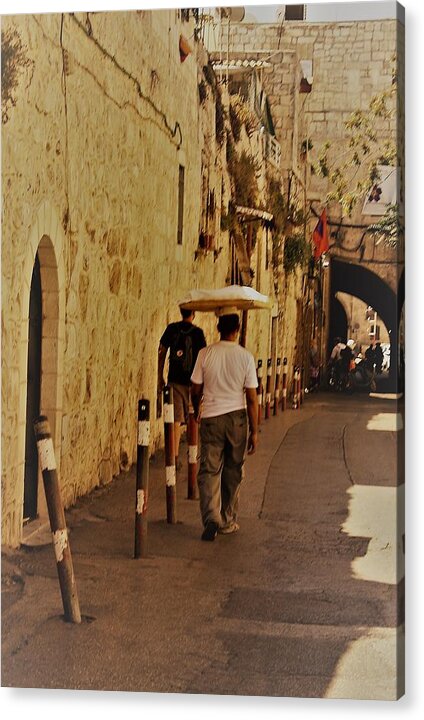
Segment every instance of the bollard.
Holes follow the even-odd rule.
[[[137,448],[136,491],[135,530],[134,557],[135,559],[147,556],[147,534],[148,526],[147,515],[148,493],[149,469],[150,418],[150,401],[142,398],[138,403],[138,425]]]
[[[281,358],[277,357],[276,371],[275,386],[274,401],[273,412],[274,416],[278,414],[278,409],[280,393],[280,386],[281,364]]]
[[[166,494],[166,500],[167,522],[174,525],[177,521],[176,506],[176,478],[175,455],[174,418],[173,391],[172,387],[165,385],[163,392],[163,408],[165,436]]]
[[[271,401],[271,388],[272,366],[272,359],[268,357],[267,364],[267,380],[266,385],[265,408],[265,419],[269,419],[270,415]]]
[[[302,402],[301,391],[301,370],[300,366],[298,366],[297,371],[298,371],[297,378],[297,390],[298,402],[297,409],[301,409],[300,408]]]
[[[40,416],[34,423],[34,427],[37,447],[42,474],[55,554],[65,619],[65,621],[81,624],[81,617],[73,568],[71,552],[69,543],[64,511],[61,500],[54,449],[48,419],[44,416]]]
[[[284,357],[283,362],[282,385],[282,411],[286,411],[287,401],[287,357]]]
[[[299,400],[300,404],[303,404],[304,400],[304,369],[303,365],[300,369],[300,378],[299,383],[300,381]]]
[[[293,396],[292,409],[297,410],[299,407],[298,391],[299,383],[298,374],[298,370],[297,366],[294,367],[293,386]]]
[[[188,499],[197,499],[197,476],[198,462],[197,458],[198,454],[198,424],[195,419],[194,410],[190,403],[187,427],[188,457]]]
[[[258,381],[257,393],[258,397],[258,425],[262,424],[261,423],[262,417],[262,411],[263,389],[263,385],[262,381],[263,373],[262,361],[260,358],[258,361],[257,375]]]

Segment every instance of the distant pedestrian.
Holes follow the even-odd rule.
[[[186,423],[188,419],[189,401],[190,379],[199,351],[207,345],[203,331],[193,323],[195,315],[193,310],[180,309],[182,320],[168,325],[160,340],[158,352],[158,379],[157,388],[159,397],[165,384],[163,375],[166,356],[169,348],[169,362],[168,383],[173,389],[175,450],[175,462],[177,469],[179,466],[178,459],[181,431],[181,424]]]
[[[334,368],[334,378],[337,385],[341,381],[342,375],[341,352],[346,348],[346,344],[342,341],[340,337],[336,337],[334,340],[334,345],[330,357],[329,364],[330,368]]]
[[[374,371],[374,367],[376,363],[375,352],[375,347],[374,343],[371,343],[367,349],[365,353],[365,360],[370,370]]]
[[[198,479],[201,515],[204,528],[202,540],[213,541],[217,533],[228,534],[235,532],[239,529],[237,518],[240,488],[246,451],[250,454],[255,452],[258,439],[257,429],[258,405],[256,389],[258,385],[254,359],[251,353],[237,343],[240,323],[236,307],[221,311],[218,324],[220,341],[200,351],[191,379],[192,383],[191,395],[196,418],[200,423],[201,451]]]
[[[330,360],[336,362],[341,359],[340,358],[340,354],[342,350],[346,347],[346,344],[342,342],[341,338],[337,336],[334,340],[334,345],[330,356]]]
[[[320,363],[318,347],[317,342],[314,340],[311,345],[310,354],[310,384],[309,391],[312,392],[319,388]]]
[[[380,342],[377,342],[375,348],[374,352],[375,364],[375,370],[376,374],[380,374],[382,371],[383,364],[384,358],[384,354]]]

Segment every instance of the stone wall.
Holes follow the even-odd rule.
[[[309,158],[312,163],[325,142],[331,141],[330,158],[343,153],[347,146],[347,136],[344,124],[356,109],[366,111],[373,97],[391,87],[393,70],[397,75],[400,93],[392,101],[393,116],[389,119],[379,118],[374,128],[381,148],[386,141],[397,143],[403,164],[403,120],[401,107],[404,90],[403,64],[404,44],[404,26],[395,20],[327,23],[290,22],[270,25],[241,23],[231,25],[229,48],[232,55],[267,58],[272,64],[272,69],[264,70],[263,81],[270,102],[278,139],[282,143],[284,164],[304,181],[305,165],[300,153],[303,140],[308,136],[313,146]],[[366,236],[361,261],[371,270],[384,279],[396,292],[403,259],[403,248],[392,249],[383,244],[376,246],[372,238]],[[344,218],[345,223],[360,226],[346,229],[332,240],[332,253],[350,261],[358,261],[357,245],[366,226],[375,219],[361,214],[361,202],[350,218]],[[318,215],[330,186],[327,180],[308,173],[306,179],[309,198]],[[313,82],[311,93],[299,93],[300,81],[300,63],[303,59],[312,61]],[[329,208],[330,221],[335,223],[330,229],[335,230],[340,219],[340,210],[334,205]]]
[[[176,302],[192,287],[224,287],[228,277],[230,245],[228,233],[220,233],[215,242],[217,252],[197,253],[201,212],[202,157],[207,149],[214,172],[209,182],[220,191],[225,176],[225,150],[215,140],[215,104],[210,92],[203,108],[199,104],[198,80],[206,56],[203,48],[192,41],[193,53],[181,64],[179,53],[179,35],[193,33],[188,24],[180,24],[178,11],[12,16],[3,18],[3,30],[17,30],[30,63],[22,70],[15,92],[16,103],[2,129],[3,210],[2,285],[3,332],[2,479],[3,542],[14,545],[21,540],[26,413],[29,290],[36,251],[40,256],[43,294],[43,332],[41,410],[50,416],[63,500],[66,506],[100,483],[107,483],[122,469],[128,469],[136,458],[136,408],[141,395],[152,400],[152,451],[163,443],[162,421],[156,420],[155,409],[158,341],[167,323],[180,318]],[[250,315],[248,345],[257,356],[267,357],[269,341],[269,313]],[[184,228],[182,245],[177,243],[178,177],[180,164],[185,168]],[[213,314],[197,315],[209,342],[217,338]],[[269,285],[270,269],[264,273],[264,291]],[[40,499],[40,513],[46,515]]]

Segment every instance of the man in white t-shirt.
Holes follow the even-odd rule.
[[[200,496],[200,508],[204,529],[201,540],[213,541],[217,533],[230,534],[240,529],[236,521],[240,488],[246,451],[250,454],[255,452],[258,440],[257,425],[258,409],[256,389],[258,385],[254,360],[252,354],[236,342],[240,326],[239,316],[236,308],[227,308],[219,313],[218,331],[221,337],[220,341],[200,350],[191,378],[191,396],[196,418],[200,425],[201,449],[198,483]]]

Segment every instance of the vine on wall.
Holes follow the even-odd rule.
[[[2,123],[5,124],[9,119],[9,115],[11,108],[16,106],[17,101],[16,96],[16,91],[19,84],[20,76],[33,64],[27,55],[27,47],[23,44],[20,36],[16,28],[9,28],[1,32],[1,91],[2,113]]]

